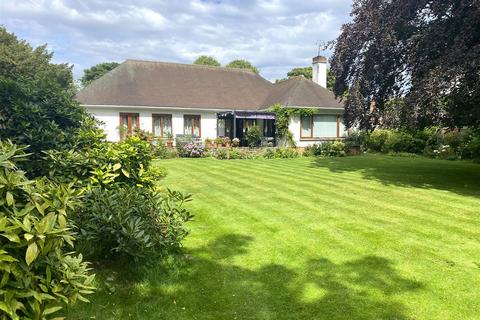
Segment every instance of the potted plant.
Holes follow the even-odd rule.
[[[232,141],[232,146],[235,147],[239,147],[240,143],[240,140],[238,138],[234,138]]]
[[[212,145],[212,140],[210,138],[206,138],[204,141],[204,143],[206,147],[210,147],[211,143]]]
[[[222,146],[229,147],[230,147],[231,141],[229,137],[224,137],[222,141]]]
[[[224,140],[220,137],[217,137],[215,140],[215,144],[217,148],[221,146],[223,141]]]
[[[166,143],[165,141],[166,146],[171,148],[172,146],[173,148],[173,135],[171,133],[167,133],[166,136]]]

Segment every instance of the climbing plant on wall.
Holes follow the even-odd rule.
[[[292,115],[296,115],[303,116],[312,115],[317,111],[313,108],[300,108],[286,107],[279,104],[273,104],[269,109],[269,111],[275,113],[275,124],[276,130],[275,135],[279,141],[284,140],[288,144],[295,147],[295,143],[293,139],[293,134],[289,130],[289,126]]]

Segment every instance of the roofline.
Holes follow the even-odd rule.
[[[189,110],[211,111],[234,111],[232,110],[238,111],[237,109],[227,108],[204,108],[188,107],[166,106],[151,106],[129,105],[116,105],[96,104],[79,104],[84,107],[103,108],[134,108],[155,109],[168,109]],[[252,110],[250,111],[254,111],[256,110]]]
[[[268,110],[271,106],[267,107],[263,107],[259,109],[247,109],[225,108],[205,108],[187,107],[165,106],[149,106],[127,105],[113,105],[97,104],[93,105],[87,104],[79,104],[84,107],[103,108],[133,108],[156,109],[167,109],[188,110],[211,111],[218,111],[222,112],[229,111],[252,112],[268,112]],[[295,106],[283,106],[287,108],[304,109],[314,109],[338,111],[342,111],[345,109],[340,107],[339,108],[333,107],[317,107]]]

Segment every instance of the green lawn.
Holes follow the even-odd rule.
[[[163,185],[193,193],[195,199],[189,205],[196,217],[190,225],[191,233],[185,243],[186,255],[175,272],[167,272],[155,265],[133,272],[121,268],[100,272],[99,283],[109,276],[115,278],[117,291],[109,295],[104,286],[92,299],[94,303],[81,305],[67,314],[70,319],[86,319],[94,315],[98,319],[480,319],[480,165],[466,162],[452,162],[419,158],[404,158],[372,155],[318,160],[303,158],[296,159],[252,160],[176,159],[158,161],[170,172]]]

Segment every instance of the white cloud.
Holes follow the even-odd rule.
[[[292,67],[309,65],[317,51],[316,42],[320,40],[332,40],[339,34],[341,25],[349,20],[350,0],[313,0],[309,1],[269,0],[202,0],[166,1],[144,0],[132,2],[125,0],[87,0],[83,1],[65,0],[24,1],[2,0],[0,4],[0,20],[7,28],[34,45],[48,42],[50,50],[55,51],[55,61],[73,63],[76,78],[81,76],[83,68],[105,61],[122,61],[128,58],[184,62],[192,62],[199,54],[211,54],[225,64],[233,59],[242,58],[250,60],[260,68],[262,75],[269,79],[282,78]]]

